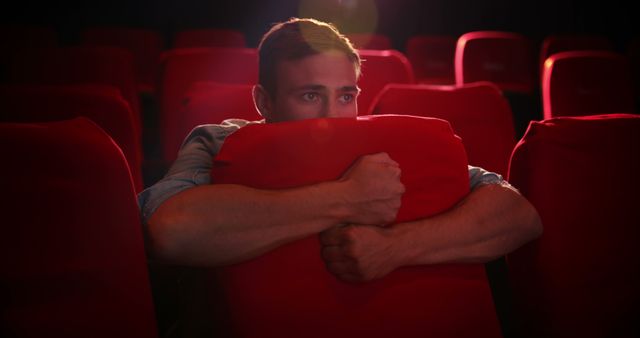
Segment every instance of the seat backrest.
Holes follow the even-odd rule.
[[[168,147],[169,154],[176,154],[180,145],[186,136],[195,126],[203,124],[218,124],[227,119],[242,119],[252,121],[262,119],[253,102],[252,93],[253,85],[226,84],[206,81],[194,83],[185,95],[180,115],[180,127],[169,143],[174,145]]]
[[[0,155],[3,159],[0,174],[5,178],[0,185],[3,192],[0,207],[3,216],[0,239],[2,300],[2,316],[0,322],[1,331],[13,337],[157,337],[156,323],[149,283],[142,230],[135,194],[125,158],[109,136],[87,118],[79,118],[58,122],[32,124],[0,123]]]
[[[405,114],[419,116],[439,118],[450,122],[455,133],[462,138],[471,165],[479,166],[506,176],[510,156],[516,141],[511,110],[508,103],[496,86],[487,82],[480,82],[461,86],[409,85],[395,84],[387,85],[373,102],[371,114]]]
[[[177,130],[182,123],[180,114],[185,94],[194,83],[200,81],[212,81],[222,83],[252,85],[257,83],[258,77],[258,57],[256,49],[242,48],[194,48],[192,49],[178,49],[166,52],[163,56],[161,67],[160,109],[160,130],[163,147],[163,156],[165,161],[171,161],[176,158],[177,145],[171,143],[176,136]]]
[[[232,29],[190,29],[177,32],[174,37],[172,47],[175,48],[186,48],[209,47],[226,47],[243,48],[247,46],[244,33],[240,31]]]
[[[64,86],[42,85],[8,85],[0,87],[0,109],[2,113],[0,117],[0,122],[46,122],[64,120],[82,116],[89,118],[103,129],[111,136],[121,149],[130,167],[136,192],[141,191],[143,187],[142,176],[142,152],[141,137],[137,133],[133,113],[129,105],[122,97],[118,89],[108,85],[72,85]]]
[[[358,109],[359,115],[364,115],[368,113],[372,100],[384,86],[390,83],[414,83],[415,80],[412,68],[408,60],[401,52],[393,50],[358,50],[362,60],[361,75],[358,81],[358,86],[362,89],[358,99]]]
[[[587,50],[598,50],[613,51],[613,44],[608,38],[598,35],[551,35],[544,38],[540,50],[539,63],[540,73],[542,76],[545,61],[552,55],[561,52]]]
[[[129,103],[134,114],[138,134],[142,135],[142,124],[140,114],[140,108],[133,64],[133,56],[126,50],[115,47],[67,47],[53,49],[27,50],[14,54],[7,72],[8,80],[12,83],[47,84],[57,85],[62,84],[101,84],[112,85],[118,88],[123,96]]]
[[[544,113],[545,119],[557,116],[572,116],[617,113],[632,113],[634,109],[633,89],[628,61],[624,56],[605,51],[577,51],[557,53],[548,58],[544,68],[542,90]]]
[[[251,261],[220,269],[217,275],[222,286],[231,331],[242,337],[423,337],[499,337],[500,333],[484,269],[480,264],[409,267],[401,268],[378,280],[361,284],[351,284],[339,281],[327,271],[320,255],[319,242],[316,235],[284,246]],[[402,167],[402,181],[406,189],[396,221],[403,222],[436,214],[448,209],[468,193],[469,184],[465,153],[459,138],[455,138],[447,121],[407,116],[368,116],[355,119],[345,118],[319,119],[267,124],[255,124],[242,128],[227,138],[212,167],[212,183],[236,183],[258,188],[281,189],[338,179],[360,155],[385,151]]]
[[[413,68],[417,82],[428,84],[439,84],[444,85],[455,84],[454,60],[457,38],[450,36],[430,36],[423,35],[419,36],[413,36],[407,40],[406,47],[406,51],[407,57]]]
[[[393,47],[391,40],[389,37],[383,34],[361,33],[349,33],[345,34],[356,49],[386,50],[394,48]]]
[[[96,27],[85,30],[82,35],[83,40],[83,44],[91,46],[112,46],[124,48],[130,52],[133,56],[136,75],[139,91],[153,91],[157,81],[158,73],[158,67],[160,55],[164,47],[164,43],[160,34],[156,31],[148,29],[123,28],[109,27]]]
[[[532,94],[536,87],[535,72],[535,67],[530,40],[524,36],[516,33],[492,31],[478,31],[464,34],[458,39],[455,57],[455,64],[456,84],[461,85],[467,83],[481,81],[489,81],[494,83],[502,90],[523,93]]]
[[[510,165],[509,180],[536,207],[545,229],[542,237],[507,256],[514,303],[521,330],[519,337],[568,337],[637,336],[640,332],[637,322],[637,306],[640,300],[640,257],[637,250],[640,240],[640,215],[637,196],[640,189],[640,157],[638,153],[640,142],[640,116],[619,114],[582,117],[561,117],[532,123],[527,133],[514,150]]]

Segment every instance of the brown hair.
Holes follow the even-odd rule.
[[[360,57],[349,40],[336,29],[332,24],[312,19],[291,18],[290,20],[276,24],[263,36],[258,47],[259,57],[259,78],[258,83],[263,86],[270,96],[274,97],[276,92],[276,69],[279,62],[285,60],[297,60],[308,56],[330,51],[340,51],[345,53],[354,65],[358,77],[360,73]]]

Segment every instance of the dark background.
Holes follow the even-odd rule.
[[[489,0],[466,1],[458,0],[310,0],[325,7],[335,6],[339,1],[342,5],[361,6],[372,2],[376,4],[377,12],[376,32],[390,35],[396,48],[402,50],[407,37],[418,34],[442,34],[456,36],[475,30],[502,30],[522,33],[537,42],[549,34],[567,33],[604,35],[610,38],[618,50],[624,50],[629,40],[638,35],[639,10],[632,10],[632,1],[604,1],[572,0],[547,1]],[[174,32],[182,29],[202,27],[235,28],[245,32],[250,47],[254,47],[263,33],[275,22],[300,15],[299,9],[304,0],[139,0],[86,1],[81,3],[65,1],[27,1],[9,4],[5,3],[0,15],[3,24],[32,24],[52,26],[57,30],[61,44],[75,44],[79,39],[79,32],[89,26],[122,26],[152,28],[161,32],[168,42]],[[343,11],[334,11],[332,20],[345,32],[360,29],[348,26],[358,20]]]

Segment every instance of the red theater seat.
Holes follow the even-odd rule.
[[[598,50],[611,51],[613,50],[613,46],[610,40],[603,36],[593,35],[552,35],[544,38],[540,51],[539,63],[540,69],[540,73],[542,76],[545,61],[554,54],[561,52],[587,50]]]
[[[225,296],[215,300],[225,307],[231,332],[243,337],[498,337],[500,333],[483,265],[444,265],[400,268],[382,279],[362,284],[350,284],[339,281],[324,268],[317,237],[313,236],[279,248],[257,259],[220,269],[217,274]],[[447,210],[468,193],[469,185],[465,153],[459,138],[454,137],[449,124],[442,120],[403,116],[370,116],[357,119],[345,118],[319,119],[282,123],[250,125],[229,136],[214,162],[212,177],[213,183],[236,183],[258,188],[279,189],[338,179],[359,156],[384,151],[399,163],[402,169],[402,180],[407,189],[397,219],[401,222],[436,214]]]
[[[178,49],[167,52],[163,54],[160,103],[160,128],[162,144],[162,153],[165,161],[170,162],[175,159],[180,143],[171,143],[176,139],[184,139],[187,135],[178,135],[182,119],[180,115],[187,90],[197,81],[212,81],[221,83],[251,85],[257,83],[258,77],[258,57],[256,49],[240,48],[194,48],[192,49]]]
[[[346,35],[356,49],[387,50],[393,48],[391,40],[388,36],[381,34],[359,33],[348,33]]]
[[[411,66],[406,57],[400,52],[393,50],[386,50],[382,51],[374,50],[359,50],[360,57],[363,59],[362,66],[362,74],[357,84],[362,90],[358,98],[358,110],[360,115],[364,115],[368,113],[373,98],[382,90],[384,86],[390,83],[414,83],[415,80]]]
[[[481,82],[459,86],[441,86],[392,84],[386,86],[373,102],[371,114],[404,114],[439,118],[449,121],[457,135],[461,137],[469,158],[469,163],[506,176],[510,156],[516,141],[511,112],[509,104],[495,85],[485,82]]]
[[[230,29],[192,29],[181,31],[176,33],[173,40],[172,48],[215,47],[229,47],[242,48],[246,47],[246,42],[245,35],[241,31]]]
[[[0,229],[0,283],[2,287],[2,314],[0,321],[3,335],[14,337],[156,337],[156,323],[149,284],[141,223],[131,178],[125,159],[110,137],[88,119],[79,118],[67,121],[36,124],[0,124],[0,155],[3,160],[0,172],[3,178],[0,208],[3,219]]]
[[[64,120],[82,116],[87,117],[104,129],[114,140],[122,150],[131,170],[135,188],[138,193],[143,187],[141,167],[142,157],[142,147],[136,129],[134,116],[128,104],[122,97],[118,89],[112,86],[104,85],[49,86],[43,85],[15,85],[13,86],[0,86],[0,109],[2,113],[0,117],[0,122],[46,122]]]
[[[261,120],[262,116],[258,112],[254,105],[252,95],[252,85],[240,85],[226,84],[211,82],[196,82],[187,92],[184,98],[180,121],[180,127],[174,136],[175,139],[170,142],[176,146],[173,152],[177,152],[180,145],[188,133],[196,126],[202,124],[219,124],[224,120],[233,118],[249,120]]]
[[[634,112],[634,104],[633,89],[628,61],[624,56],[605,51],[578,51],[557,53],[548,58],[544,68],[542,91],[545,119],[557,116],[571,116]]]
[[[413,67],[416,79],[419,83],[432,84],[455,84],[454,59],[457,39],[450,36],[413,36],[406,42],[406,51],[407,57]]]
[[[502,90],[521,93],[532,94],[536,86],[533,57],[530,40],[519,34],[506,32],[486,31],[478,31],[464,34],[458,39],[455,57],[456,84],[461,85],[467,83],[481,81],[489,81],[494,83]]]
[[[92,28],[83,32],[83,44],[91,46],[111,46],[124,48],[130,52],[133,56],[135,73],[139,91],[142,92],[153,92],[157,81],[159,58],[164,46],[164,43],[159,33],[155,31],[147,29],[121,28],[111,27],[105,27],[101,28]]]
[[[123,49],[114,47],[69,47],[65,48],[34,50],[19,52],[13,55],[7,73],[8,80],[13,83],[46,84],[56,85],[63,84],[105,84],[117,87],[124,98],[129,104],[134,114],[138,135],[142,134],[140,111],[137,89],[133,67],[133,57],[129,52]]]
[[[507,257],[514,299],[521,328],[520,337],[637,337],[640,333],[637,317],[640,300],[640,256],[637,251],[640,240],[640,215],[638,204],[640,161],[637,150],[640,143],[640,117],[632,115],[602,115],[586,117],[561,117],[533,123],[514,151],[511,161],[509,179],[533,204],[540,214],[545,229],[542,237],[511,254]]]

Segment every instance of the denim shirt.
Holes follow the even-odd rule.
[[[211,124],[198,126],[194,128],[184,141],[180,149],[176,160],[170,168],[167,174],[158,182],[138,194],[138,202],[143,223],[145,224],[158,207],[169,198],[187,189],[200,185],[210,184],[210,173],[212,166],[212,159],[220,150],[225,139],[231,134],[245,125],[265,122],[263,121],[249,121],[237,119],[229,119],[218,125]],[[473,166],[468,166],[470,185],[471,190],[485,184],[506,184],[501,175]]]

